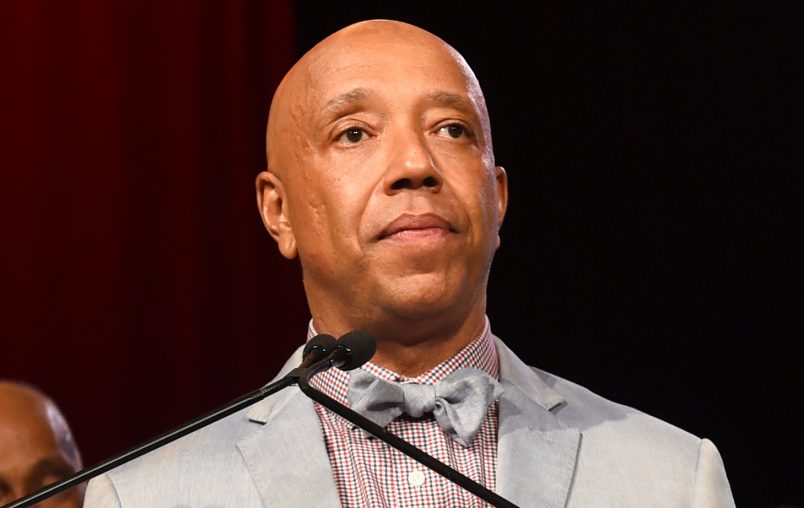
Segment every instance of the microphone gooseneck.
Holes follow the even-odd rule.
[[[324,334],[312,338],[304,348],[302,365],[284,376],[234,400],[227,404],[128,450],[99,464],[83,469],[61,480],[43,487],[9,504],[0,506],[0,508],[28,508],[67,489],[75,486],[180,438],[249,406],[287,387],[297,383],[298,373],[305,371],[307,366],[319,362],[330,354],[337,342],[332,336]]]
[[[81,470],[61,480],[44,487],[0,508],[28,508],[69,488],[73,487],[171,442],[236,412],[244,409],[278,391],[297,383],[300,374],[307,371],[309,367],[318,363],[327,363],[332,361],[327,359],[336,351],[338,343],[332,335],[322,334],[309,340],[303,350],[303,361],[299,366],[281,378],[263,386],[183,425],[145,442],[103,462]],[[347,347],[342,346],[339,354],[348,359],[354,358],[354,351],[363,351],[362,346],[354,344],[350,340]]]

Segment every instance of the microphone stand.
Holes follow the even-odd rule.
[[[456,484],[496,507],[509,508],[518,508],[516,505],[445,464],[365,417],[311,386],[309,382],[314,375],[332,365],[332,359],[325,359],[307,368],[296,368],[287,375],[296,378],[300,389],[307,396],[400,451]]]
[[[347,357],[351,360],[351,350],[337,348],[326,358],[320,359],[321,354],[326,354],[326,349],[312,355],[280,379],[240,397],[231,402],[155,438],[143,443],[97,465],[83,469],[61,480],[41,488],[0,508],[27,508],[63,491],[110,470],[249,406],[293,384],[297,384],[303,393],[314,400],[441,475],[496,507],[513,508],[517,506],[390,432],[309,385],[310,378],[317,373],[333,366],[343,366]]]
[[[284,388],[296,383],[296,378],[289,375],[238,398],[233,401],[153,439],[143,443],[95,466],[81,470],[62,480],[41,488],[30,494],[0,508],[20,508],[29,507],[45,499],[90,479],[190,433],[207,425],[247,407]]]

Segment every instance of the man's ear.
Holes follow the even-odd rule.
[[[495,169],[496,187],[497,193],[498,221],[497,247],[500,247],[500,242],[499,231],[502,225],[507,208],[508,198],[508,189],[507,174],[505,170],[502,166],[496,166]]]
[[[257,177],[256,181],[257,203],[262,220],[267,230],[277,243],[280,253],[289,260],[295,258],[298,254],[295,237],[288,214],[288,209],[285,191],[281,180],[273,173],[267,170],[261,172]]]

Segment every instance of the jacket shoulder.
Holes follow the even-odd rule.
[[[734,507],[733,500],[723,464],[718,451],[712,442],[632,407],[609,400],[580,385],[531,366],[532,372],[564,398],[564,402],[552,411],[564,425],[578,428],[582,433],[572,496],[572,506],[592,506],[611,494],[611,501],[623,502],[621,496],[635,496],[632,504],[647,506],[663,506],[669,503],[694,506]],[[612,494],[612,485],[617,485],[617,495]]]
[[[621,434],[632,439],[641,438],[655,442],[657,446],[664,445],[677,449],[681,447],[697,453],[701,438],[677,426],[632,407],[606,398],[583,386],[538,368],[530,366],[531,371],[564,399],[564,403],[553,411],[566,424],[580,428],[585,433],[604,433],[610,436]]]

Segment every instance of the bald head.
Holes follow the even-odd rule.
[[[67,422],[53,401],[38,390],[25,384],[0,380],[0,502],[9,502],[46,485],[56,482],[81,468],[81,459]],[[43,506],[81,506],[81,489],[72,489],[47,501]]]
[[[379,69],[391,64],[406,67],[409,72],[430,72],[435,61],[442,72],[432,77],[438,79],[444,75],[456,72],[463,77],[468,94],[480,114],[489,158],[493,157],[488,115],[482,91],[472,70],[460,53],[439,37],[414,25],[394,20],[377,19],[358,22],[341,29],[322,40],[306,53],[290,70],[277,88],[270,108],[267,132],[268,166],[270,171],[281,175],[298,163],[299,149],[303,150],[306,130],[310,125],[311,116],[320,113],[322,106],[331,99],[332,90],[329,85],[334,74],[349,74],[365,79],[365,71],[372,67]]]

